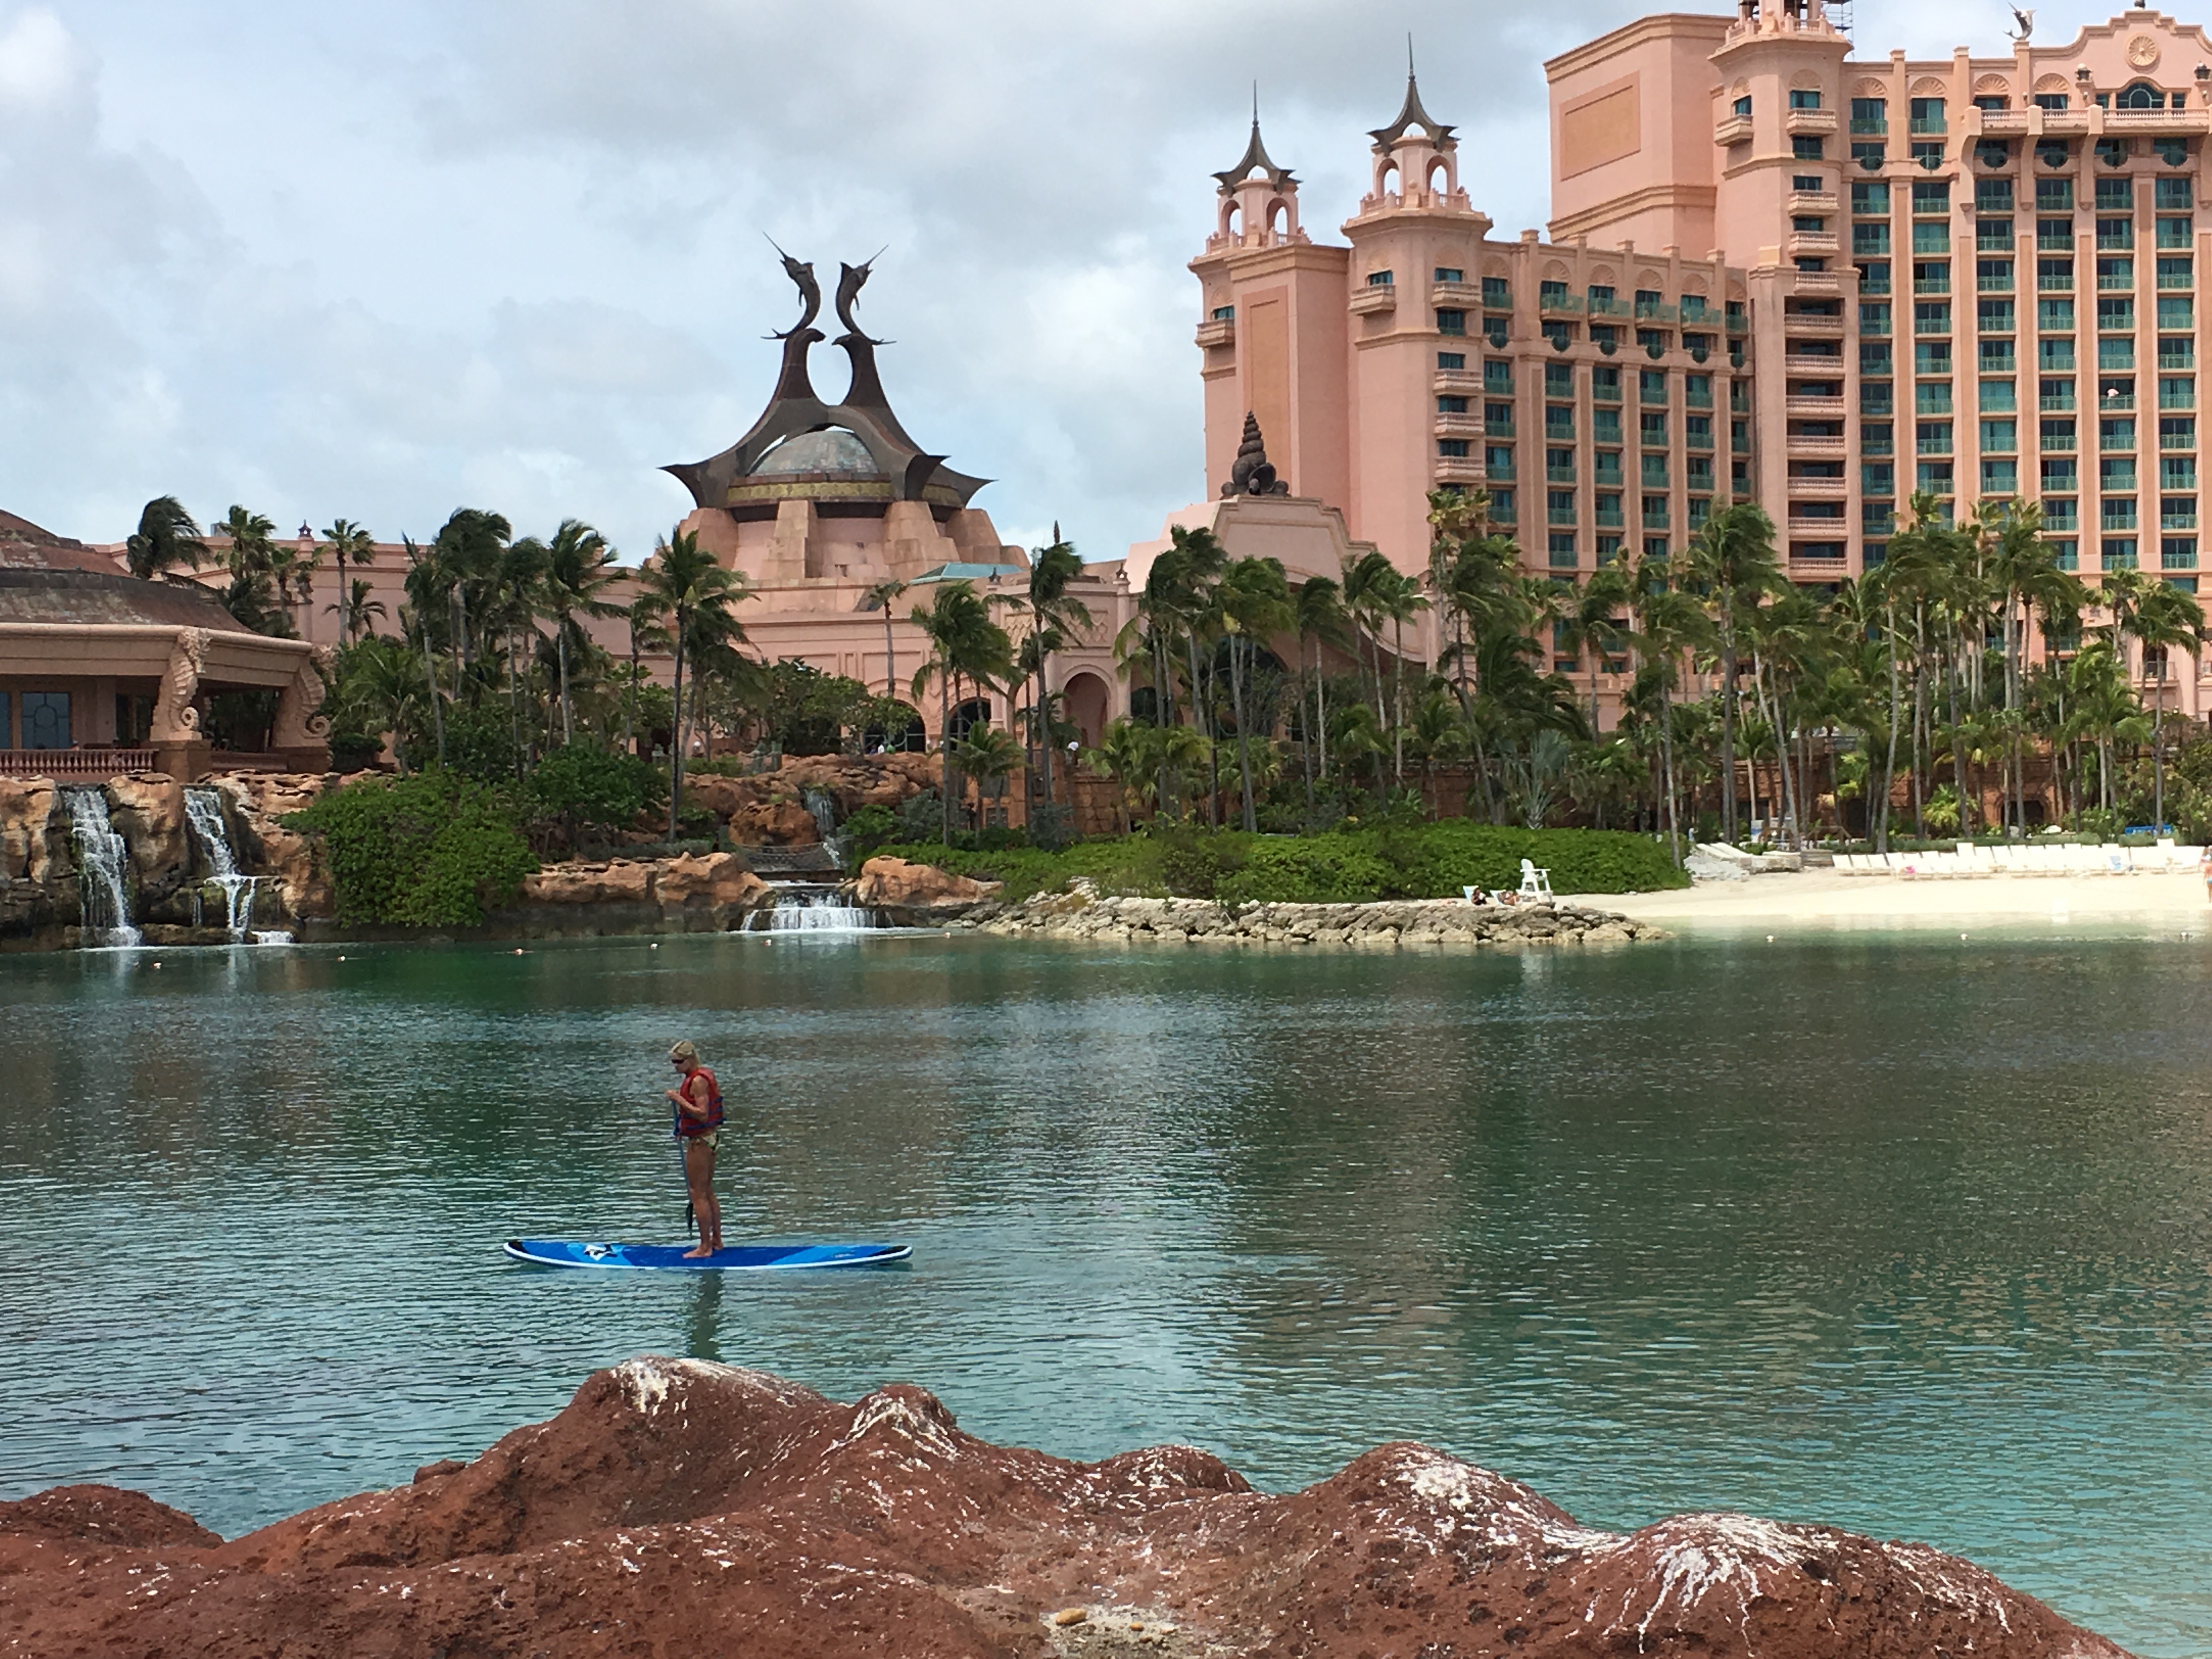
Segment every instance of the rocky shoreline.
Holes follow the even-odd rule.
[[[1626,1534],[1584,1526],[1525,1486],[1417,1443],[1386,1444],[1301,1492],[1266,1494],[1206,1451],[1166,1445],[1082,1464],[976,1439],[923,1389],[896,1383],[847,1405],[759,1371],[649,1357],[594,1374],[554,1420],[514,1431],[475,1461],[428,1462],[408,1486],[333,1502],[228,1542],[144,1495],[99,1486],[62,1487],[0,1507],[0,1626],[23,1659],[220,1654],[582,1656],[695,1653],[807,1659],[878,1652],[930,1659],[1052,1659],[1146,1654],[1176,1659],[1365,1659],[1369,1656],[1587,1659],[1600,1653],[1698,1653],[1713,1659],[1892,1659],[1971,1652],[1983,1659],[2126,1659],[2124,1653],[1969,1563],[1926,1547],[1729,1514],[1682,1515]]]
[[[894,858],[868,860],[852,887],[854,902],[874,908],[896,925],[1020,936],[1133,943],[1211,943],[1376,949],[1457,945],[1516,948],[1576,944],[1610,944],[1666,938],[1662,929],[1617,913],[1559,903],[1473,905],[1456,900],[1384,901],[1360,903],[1253,902],[1237,906],[1209,900],[1103,896],[1080,878],[1065,890],[1009,902],[998,899],[999,886]]]

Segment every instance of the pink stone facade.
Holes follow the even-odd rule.
[[[1486,485],[1534,569],[1571,575],[1628,550],[1667,550],[1730,497],[1757,500],[1776,518],[1791,576],[1834,585],[1878,562],[1909,495],[1926,489],[1957,512],[2014,495],[2041,501],[2060,560],[2085,576],[2134,566],[2194,592],[2201,568],[2197,279],[2209,254],[2201,173],[2212,116],[2212,40],[2198,25],[2134,9],[2071,39],[1922,61],[1860,55],[1817,0],[1746,0],[1735,15],[1650,15],[1549,62],[1553,214],[1547,233],[1502,241],[1462,186],[1451,129],[1428,118],[1413,88],[1398,121],[1371,136],[1372,186],[1330,246],[1300,228],[1297,180],[1257,143],[1221,179],[1216,232],[1197,259],[1209,481],[1224,480],[1249,410],[1292,490],[1342,506],[1351,531],[1411,571],[1426,562],[1425,491],[1439,485]],[[2200,712],[2198,675],[2179,661],[2178,707]]]

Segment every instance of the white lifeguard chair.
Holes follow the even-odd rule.
[[[1522,881],[1517,894],[1518,900],[1524,902],[1551,902],[1554,901],[1547,868],[1537,868],[1529,859],[1521,860]]]

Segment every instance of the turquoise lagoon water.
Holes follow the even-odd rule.
[[[1580,954],[1368,956],[1099,948],[919,937],[629,940],[510,953],[466,948],[91,952],[0,962],[0,1498],[81,1480],[143,1487],[228,1534],[410,1472],[556,1411],[588,1370],[647,1351],[761,1365],[846,1398],[891,1378],[928,1385],[978,1434],[1083,1458],[1165,1439],[1204,1444],[1270,1487],[1304,1484],[1383,1439],[1416,1437],[1528,1481],[1589,1522],[1628,1528],[1686,1508],[1729,1508],[1926,1540],[1966,1555],[2148,1656],[2212,1652],[2212,954],[2202,940],[1851,938],[1769,945],[1758,934]],[[674,1036],[699,1040],[732,1103],[729,1235],[909,1239],[910,1270],[743,1281],[531,1271],[498,1255],[511,1233],[676,1237],[683,1200],[659,1094]]]

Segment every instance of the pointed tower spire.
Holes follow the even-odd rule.
[[[1253,109],[1249,137],[1244,155],[1230,169],[1213,174],[1224,194],[1233,193],[1257,169],[1264,171],[1270,188],[1279,191],[1294,187],[1297,181],[1291,172],[1276,165],[1267,153],[1261,133],[1256,81],[1253,89]]]
[[[1453,137],[1454,128],[1437,121],[1427,113],[1420,100],[1413,60],[1413,37],[1408,33],[1408,73],[1405,98],[1400,112],[1390,125],[1370,132],[1370,137],[1386,149],[1396,144],[1411,128],[1419,127],[1435,148],[1442,149]]]

